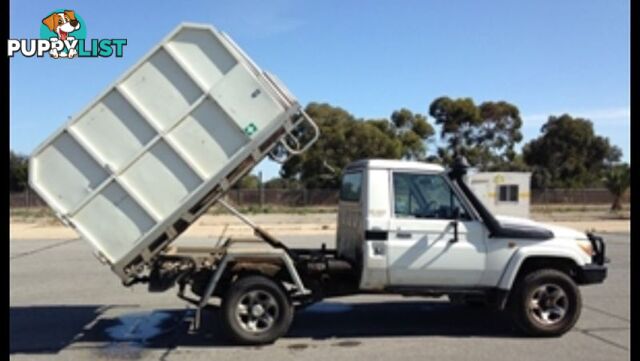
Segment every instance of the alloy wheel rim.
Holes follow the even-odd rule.
[[[535,320],[537,322],[543,325],[553,325],[562,321],[566,316],[569,306],[569,300],[565,291],[558,285],[549,283],[539,286],[532,292],[528,302],[528,310]]]
[[[235,310],[236,319],[243,330],[253,334],[263,333],[272,328],[275,324],[280,312],[278,304],[274,297],[267,292],[260,290],[254,290],[248,292],[241,296]]]

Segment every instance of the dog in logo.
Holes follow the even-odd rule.
[[[42,23],[49,28],[49,30],[57,34],[58,38],[51,38],[52,41],[66,41],[70,33],[78,30],[81,26],[80,22],[76,19],[74,11],[70,10],[65,10],[62,12],[54,13],[43,19]],[[77,55],[76,49],[69,49],[68,53],[63,50],[58,53],[57,49],[53,49],[49,52],[53,58],[64,57],[72,58]]]

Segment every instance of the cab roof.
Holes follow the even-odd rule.
[[[363,168],[372,169],[384,169],[407,170],[416,170],[434,172],[442,172],[446,169],[438,164],[404,160],[371,159],[363,159],[351,163],[345,168],[348,170]]]

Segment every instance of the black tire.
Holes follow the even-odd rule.
[[[582,305],[581,294],[575,282],[566,273],[553,269],[540,269],[527,274],[516,282],[509,300],[509,310],[516,325],[524,334],[529,336],[552,337],[559,336],[570,330],[575,324],[580,316]]]
[[[223,324],[227,335],[236,343],[254,345],[272,343],[287,332],[293,319],[294,310],[284,290],[279,284],[264,276],[253,275],[244,277],[231,284],[222,300],[221,309]],[[260,305],[261,316],[256,316],[252,311],[255,306]],[[272,320],[270,323],[263,320],[268,318]],[[249,331],[250,326],[257,329]]]

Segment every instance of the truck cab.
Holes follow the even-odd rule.
[[[345,170],[341,186],[337,231],[337,256],[348,260],[363,270],[359,285],[362,290],[382,290],[389,287],[434,286],[475,286],[481,284],[487,261],[487,232],[481,220],[450,180],[442,167],[438,165],[414,162],[387,160],[365,160],[350,164]]]
[[[492,215],[462,180],[467,168],[462,163],[448,170],[437,164],[407,161],[374,159],[353,162],[344,169],[341,186],[338,216],[336,252],[338,258],[348,260],[359,275],[358,285],[360,292],[387,292],[415,295],[448,295],[451,300],[482,300],[503,309],[509,307],[510,294],[523,293],[541,307],[524,310],[520,318],[531,333],[553,333],[568,329],[576,320],[560,321],[579,307],[579,293],[574,286],[603,282],[607,273],[604,255],[604,243],[600,237],[559,226],[543,224],[527,219]],[[543,270],[541,278],[530,282],[524,279]],[[560,297],[557,304],[548,300],[554,297]],[[543,327],[535,327],[536,318]]]

